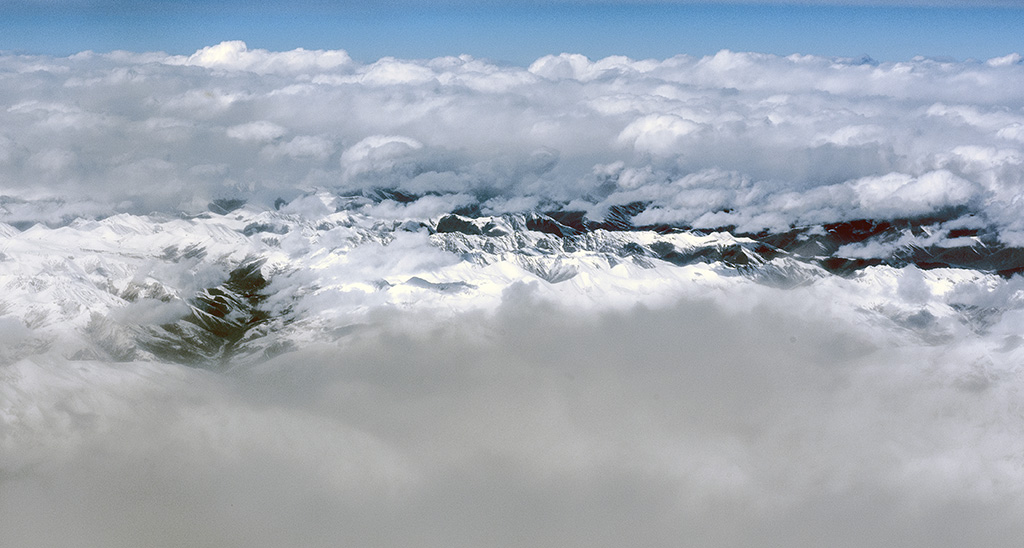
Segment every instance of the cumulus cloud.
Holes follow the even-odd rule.
[[[335,69],[349,64],[353,61],[344,50],[306,50],[301,48],[287,52],[279,53],[261,49],[250,50],[244,42],[236,40],[223,42],[217,45],[205,47],[188,56],[175,56],[164,60],[170,64],[179,64],[216,69],[239,71],[249,71],[260,73],[318,71],[328,69]]]
[[[977,190],[976,185],[960,178],[947,171],[942,170],[926,173],[916,179],[905,174],[890,174],[880,177],[868,177],[854,181],[851,185],[860,206],[868,216],[878,218],[923,215],[941,208],[969,204]]]
[[[700,130],[700,125],[690,120],[672,115],[647,115],[631,123],[619,134],[618,139],[620,143],[628,145],[640,152],[647,152],[663,156],[676,156],[687,150],[681,139]]]
[[[0,192],[3,196],[93,203],[112,211],[197,211],[213,198],[240,198],[266,206],[320,189],[347,192],[389,188],[412,194],[470,195],[498,210],[562,203],[594,212],[636,200],[650,203],[646,216],[652,221],[765,229],[870,216],[913,216],[950,206],[968,205],[1000,228],[1005,240],[1024,230],[1011,208],[1021,193],[1024,68],[1014,54],[985,61],[948,62],[922,58],[890,63],[796,55],[786,57],[724,50],[712,56],[638,60],[617,56],[595,60],[569,53],[542,57],[527,68],[495,64],[466,55],[424,60],[383,59],[363,65],[340,51],[265,51],[232,40],[183,56],[143,53],[80,54],[65,58],[5,54],[0,64],[9,76],[0,114]],[[43,209],[36,220],[59,223]]]
[[[354,178],[367,174],[377,173],[394,169],[403,158],[408,156],[413,152],[423,148],[423,144],[412,138],[401,136],[374,135],[365,138],[356,143],[344,152],[341,157],[345,178]]]

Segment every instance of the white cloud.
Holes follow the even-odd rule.
[[[867,177],[853,182],[851,186],[857,197],[858,205],[868,216],[875,218],[890,218],[901,215],[912,216],[921,215],[946,207],[969,204],[979,190],[976,185],[954,175],[947,171],[932,171],[915,178],[905,174],[893,173],[878,177]]]
[[[1008,66],[1021,64],[1022,58],[1020,54],[1016,53],[1013,53],[1005,56],[993,58],[986,61],[989,66]]]
[[[701,268],[644,269],[623,264],[591,269],[562,284],[547,284],[510,262],[477,266],[460,253],[435,247],[426,231],[358,232],[357,226],[435,217],[481,199],[487,212],[521,211],[559,200],[594,209],[638,200],[652,203],[636,222],[785,229],[792,223],[916,215],[964,203],[977,211],[976,228],[994,222],[1008,241],[1024,241],[1021,118],[1020,65],[918,61],[866,67],[839,60],[734,53],[659,61],[552,57],[527,70],[460,58],[325,66],[234,46],[197,51],[195,67],[129,55],[42,59],[0,56],[7,65],[55,65],[53,71],[10,72],[0,115],[0,221],[66,224],[78,216],[105,220],[22,233],[2,224],[0,322],[0,513],[10,521],[3,533],[21,546],[215,545],[562,546],[678,546],[681,537],[700,545],[1016,546],[1022,535],[1021,313],[1024,281],[974,273],[875,268],[854,279],[830,277],[789,291],[775,290]],[[301,268],[278,271],[270,300],[300,295],[300,350],[224,376],[166,364],[67,361],[51,340],[36,341],[22,316],[45,319],[44,309],[90,318],[66,292],[85,287],[100,309],[112,309],[120,289],[101,280],[161,278],[188,293],[224,280],[224,267],[254,249]],[[202,212],[212,197],[247,198],[258,216],[279,197],[294,198],[279,208],[295,229],[244,239],[242,214],[198,222],[169,214],[159,224],[114,211]],[[458,313],[422,296],[439,274],[466,275],[489,305]],[[145,298],[112,314],[125,324],[159,325],[188,313],[183,301]],[[358,209],[369,216],[346,223],[340,193],[381,187],[428,194],[404,205],[390,199]],[[154,265],[131,239],[159,242],[142,250],[208,246],[209,260]],[[44,236],[81,243],[75,257],[47,250]],[[38,251],[39,276],[23,275],[25,250]],[[17,288],[22,298],[14,318],[5,308]],[[852,245],[839,255],[872,254]]]
[[[413,62],[403,61],[391,58],[384,58],[371,65],[362,71],[359,81],[368,85],[379,86],[421,84],[433,81],[436,75],[430,68]]]
[[[227,128],[227,135],[235,139],[262,142],[270,142],[281,137],[287,133],[287,129],[279,125],[268,121],[262,120],[238,125]]]
[[[1019,419],[1020,351],[996,352],[972,344],[892,345],[883,333],[930,321],[920,312],[905,325],[866,326],[854,311],[848,316],[816,288],[787,293],[750,288],[731,293],[736,311],[709,299],[688,299],[664,308],[598,314],[574,312],[539,301],[526,286],[516,286],[493,315],[468,314],[442,322],[384,312],[336,344],[313,345],[248,370],[222,375],[166,364],[112,364],[31,359],[1,368],[0,509],[10,520],[4,533],[22,546],[95,546],[203,544],[261,546],[411,545],[431,547],[510,546],[678,546],[680,538],[708,547],[761,544],[953,547],[971,544],[1010,548],[1020,539],[1023,432]],[[933,280],[928,272],[904,271],[892,285],[893,301],[919,307]],[[978,304],[1020,291],[1018,286],[957,296]],[[371,248],[361,263],[393,260],[420,246],[413,242],[380,260]],[[1015,326],[1020,318],[1007,316],[993,331]]]
[[[222,42],[216,45],[202,48],[190,56],[173,56],[166,59],[166,63],[227,70],[251,71],[262,74],[282,72],[286,73],[335,69],[351,64],[352,60],[344,50],[305,50],[301,48],[286,52],[272,52],[261,49],[249,50],[244,42],[236,40]]]
[[[588,71],[591,65],[590,60],[585,56],[578,54],[570,54],[564,53],[557,56],[547,56],[540,59],[531,64],[528,70],[534,74],[551,80],[566,79],[581,79]]]
[[[623,144],[631,144],[638,152],[647,152],[661,156],[680,155],[685,154],[685,147],[680,146],[683,138],[700,130],[701,126],[693,121],[674,115],[649,115],[636,120],[623,129],[616,140]]]
[[[413,202],[406,204],[401,204],[389,199],[362,210],[373,218],[386,219],[398,219],[402,220],[413,219],[425,221],[436,220],[440,217],[458,208],[472,204],[476,201],[473,196],[464,194],[433,196],[425,196]]]
[[[635,221],[755,230],[862,218],[924,215],[949,206],[967,205],[976,216],[878,246],[940,241],[952,227],[996,228],[1005,242],[1024,243],[1024,68],[1015,55],[983,62],[951,63],[922,59],[891,63],[733,52],[658,60],[549,55],[526,69],[462,57],[356,63],[341,51],[270,52],[227,41],[186,56],[85,53],[66,58],[0,54],[0,223],[68,225],[54,230],[0,228],[0,508],[6,535],[19,545],[474,546],[678,546],[681,537],[697,545],[1016,546],[1022,536],[1021,313],[1024,281],[967,271],[873,268],[852,279],[826,277],[790,291],[770,289],[714,269],[581,264],[571,281],[549,285],[511,260],[481,265],[405,220],[427,220],[477,202],[490,214],[528,210],[560,201],[593,212],[639,200],[652,204]],[[64,360],[62,342],[36,336],[91,322],[94,310],[119,310],[94,330],[160,325],[189,313],[182,298],[225,279],[225,266],[256,250],[277,262],[271,300],[301,296],[293,328],[305,348],[227,375],[160,364]],[[477,285],[469,311],[423,295],[460,276]],[[384,187],[419,195],[409,201],[355,202],[357,212],[340,210],[350,194]],[[124,283],[158,280],[180,290],[124,304]],[[292,228],[242,235],[277,204]],[[212,198],[247,198],[248,208],[224,217],[205,211]],[[841,256],[875,256],[873,244],[844,246]],[[191,246],[207,259],[167,258]],[[376,223],[410,230],[360,231]]]
[[[989,62],[945,62],[923,59],[892,63],[723,51],[704,58],[678,56],[663,60],[596,59],[570,54],[543,57],[527,68],[494,64],[468,56],[420,60],[386,58],[364,65],[351,60],[343,51],[253,51],[240,42],[226,42],[183,56],[129,53],[81,54],[67,58],[3,55],[0,60],[8,70],[4,108],[0,110],[0,195],[36,195],[122,205],[130,211],[197,209],[203,200],[235,194],[268,207],[277,199],[320,189],[398,188],[417,194],[433,192],[474,195],[499,207],[583,199],[595,208],[637,200],[652,202],[647,217],[682,223],[721,221],[747,226],[844,220],[866,215],[915,215],[967,201],[1011,233],[1024,228],[1002,204],[1015,204],[1022,192],[1024,68],[1012,55]],[[697,180],[707,173],[726,173],[746,183],[740,186]],[[889,188],[890,173],[904,178],[898,187]]]
[[[413,152],[423,148],[423,144],[416,140],[409,137],[382,135],[373,135],[363,139],[346,150],[341,157],[341,162],[346,178],[354,178],[365,174],[390,170],[399,162]]]

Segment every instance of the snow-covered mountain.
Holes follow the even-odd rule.
[[[4,361],[47,352],[74,359],[171,361],[215,370],[266,359],[315,341],[336,340],[368,324],[379,310],[427,311],[440,318],[467,311],[493,311],[519,287],[536,298],[584,310],[606,311],[634,306],[660,307],[684,297],[719,292],[741,299],[745,287],[793,293],[794,299],[828,299],[865,314],[865,320],[889,325],[895,332],[927,340],[956,329],[982,335],[995,318],[1024,304],[1016,274],[1024,268],[1024,250],[1002,245],[980,228],[967,211],[950,211],[918,219],[858,221],[794,228],[784,233],[735,234],[732,227],[706,231],[666,225],[637,227],[632,220],[645,209],[643,203],[613,208],[601,219],[591,219],[583,212],[556,210],[485,216],[472,207],[427,218],[379,215],[401,203],[392,193],[378,191],[366,196],[340,196],[327,192],[312,193],[270,210],[247,206],[243,200],[211,202],[208,213],[189,217],[118,215],[99,220],[77,220],[54,229],[39,223],[22,231],[3,224],[0,269]],[[998,291],[1011,296],[1007,300],[993,298]]]

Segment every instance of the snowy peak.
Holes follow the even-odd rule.
[[[222,368],[280,353],[310,340],[329,339],[385,309],[423,309],[438,314],[496,308],[516,284],[530,284],[541,298],[586,307],[653,305],[712,288],[763,287],[777,289],[822,286],[847,278],[868,295],[896,291],[902,277],[883,273],[926,270],[935,283],[951,286],[981,276],[997,286],[1024,267],[1024,251],[1002,245],[962,219],[863,220],[792,229],[786,232],[735,235],[726,230],[698,230],[681,226],[637,227],[632,218],[644,211],[641,203],[611,209],[599,222],[578,211],[524,212],[489,216],[464,209],[431,217],[379,217],[379,212],[414,197],[381,191],[370,196],[349,197],[316,193],[266,211],[232,200],[211,203],[210,212],[190,217],[116,215],[100,220],[78,220],[57,228],[6,229],[0,264],[3,321],[19,327],[5,344],[5,360],[49,350],[69,356],[125,360],[148,359]],[[934,294],[929,318],[962,317],[964,324],[979,325],[969,302],[945,302]],[[913,317],[913,312],[887,310],[884,318]]]

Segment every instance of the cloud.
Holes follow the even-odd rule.
[[[938,241],[955,227],[993,225],[1006,242],[1024,241],[1020,216],[1024,69],[1013,57],[955,64],[920,58],[898,63],[725,52],[703,58],[593,60],[570,54],[542,58],[527,69],[464,57],[355,63],[342,52],[270,52],[227,41],[186,56],[126,53],[50,57],[1,55],[5,84],[0,112],[0,221],[24,227],[39,221],[64,228],[1,227],[5,240],[0,258],[0,506],[6,537],[21,546],[236,546],[678,546],[681,540],[700,546],[1016,546],[1022,536],[1020,384],[1022,281],[967,271],[872,268],[851,279],[827,276],[785,292],[706,266],[645,268],[633,263],[593,266],[581,255],[573,277],[555,285],[511,259],[482,265],[453,238],[448,249],[415,222],[476,204],[490,214],[566,205],[597,212],[636,201],[650,204],[635,222],[786,230],[793,224],[920,215],[963,205],[976,214],[905,242]],[[122,329],[168,323],[190,313],[182,298],[226,280],[226,269],[254,251],[266,255],[273,279],[267,306],[291,315],[273,328],[296,341],[292,351],[219,374],[162,363],[89,361],[93,335],[116,343]],[[246,208],[219,217],[206,204],[218,198],[248,200]],[[537,244],[536,264],[546,267],[560,259]],[[871,256],[867,246],[846,246],[840,256]],[[360,197],[384,190],[405,192],[377,202]],[[143,289],[133,305],[121,298],[131,283]]]
[[[384,58],[368,66],[361,74],[359,78],[359,82],[373,86],[381,86],[411,84],[422,84],[434,81],[435,77],[434,71],[429,68],[413,62],[403,61],[392,58]]]
[[[362,139],[344,152],[341,157],[341,161],[346,177],[353,178],[369,173],[392,170],[402,158],[413,152],[423,148],[423,144],[412,138],[401,136],[374,135]]]
[[[449,194],[442,196],[425,196],[407,204],[401,204],[391,200],[387,200],[363,210],[373,218],[378,219],[399,219],[403,220],[414,219],[427,221],[436,219],[459,208],[472,205],[477,202],[474,196],[463,194]]]
[[[269,142],[279,138],[287,133],[286,128],[268,121],[262,120],[238,125],[227,128],[227,135],[235,139],[262,142]]]
[[[262,74],[281,72],[285,73],[333,69],[350,64],[352,60],[344,50],[305,50],[301,48],[282,53],[272,52],[261,49],[249,50],[244,42],[236,40],[222,42],[214,46],[205,47],[188,56],[177,56],[169,58],[164,62],[216,69],[243,71],[250,71]]]
[[[672,115],[647,115],[629,124],[618,136],[618,141],[623,144],[631,145],[635,150],[660,155],[675,155],[681,153],[685,148],[681,141],[684,137],[699,131],[700,125],[684,118]]]
[[[337,343],[314,345],[251,369],[224,376],[167,364],[25,361],[1,369],[0,508],[11,519],[4,534],[22,546],[103,546],[204,544],[262,546],[410,545],[425,546],[678,546],[680,538],[711,547],[757,544],[891,546],[1014,546],[1020,537],[1022,433],[1015,402],[1019,399],[1019,350],[998,354],[970,344],[893,345],[884,334],[888,327],[868,327],[838,308],[751,286],[732,307],[703,297],[655,309],[634,308],[592,315],[544,303],[526,286],[515,286],[494,315],[473,313],[443,322],[384,311]],[[917,303],[929,273],[906,272],[898,291]]]
[[[423,60],[384,58],[369,64],[354,62],[343,51],[266,51],[235,41],[202,48],[189,56],[124,52],[79,54],[66,58],[4,54],[0,62],[10,76],[0,118],[0,196],[41,201],[35,220],[27,204],[3,220],[60,223],[45,203],[93,203],[79,212],[199,212],[214,198],[242,198],[269,208],[276,200],[324,190],[350,193],[390,187],[411,194],[470,195],[505,212],[510,207],[571,202],[591,212],[634,201],[648,201],[648,220],[696,225],[723,223],[757,230],[872,216],[910,216],[965,203],[998,227],[1007,242],[1024,229],[1011,210],[1021,191],[1024,67],[1011,55],[986,61],[948,62],[921,58],[890,63],[796,55],[785,57],[727,50],[705,57],[634,60],[619,56],[594,60],[572,53],[543,57],[525,69],[462,56]]]
[[[939,209],[969,204],[979,191],[978,186],[962,179],[947,171],[942,170],[927,173],[918,178],[910,177],[904,174],[890,174],[880,177],[870,177],[861,179],[852,183],[852,188],[857,197],[858,204],[868,216],[876,218],[923,215]]]

